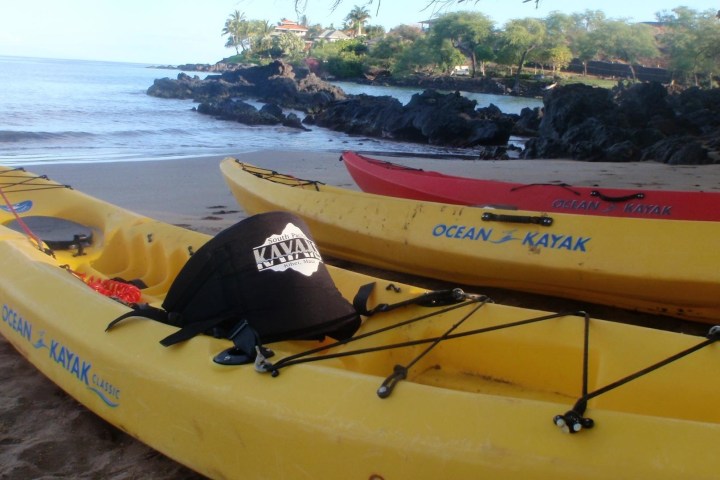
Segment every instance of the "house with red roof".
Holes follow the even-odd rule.
[[[302,38],[306,36],[308,29],[297,22],[286,19],[283,19],[274,29],[276,34],[283,33],[291,33],[298,36]]]

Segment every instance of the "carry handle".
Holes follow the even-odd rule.
[[[493,221],[513,223],[535,224],[543,226],[552,226],[554,219],[548,216],[527,216],[519,215],[497,214],[489,212],[484,212],[482,216],[482,221]]]
[[[645,198],[645,194],[641,192],[636,193],[623,196],[614,197],[606,195],[601,192],[597,190],[593,190],[590,194],[592,196],[597,197],[604,201],[609,202],[623,202],[636,199],[641,199]]]

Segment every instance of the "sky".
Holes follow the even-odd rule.
[[[267,20],[274,24],[285,18],[297,20],[294,0],[15,0],[3,0],[0,12],[0,55],[50,58],[115,61],[159,65],[175,65],[187,63],[213,63],[233,54],[235,50],[224,48],[225,40],[221,33],[225,21],[233,11],[238,10],[248,19]],[[542,0],[538,9],[532,1],[524,4],[522,0],[466,0],[453,6],[449,11],[468,10],[485,13],[500,27],[510,19],[530,17],[543,18],[553,11],[570,14],[587,10],[602,10],[608,18],[636,21],[654,21],[656,13],[684,5],[698,11],[717,10],[720,6],[719,0],[656,0],[650,1],[606,0]],[[386,30],[401,24],[414,24],[432,17],[436,12],[428,0],[380,0],[378,12],[378,0],[369,5],[367,0],[343,0],[334,11],[329,10],[336,0],[300,0],[306,3],[305,14],[311,24],[340,27],[353,6],[366,6],[371,15],[368,24],[385,26]]]

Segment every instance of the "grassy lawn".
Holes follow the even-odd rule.
[[[571,75],[565,76],[563,75],[560,83],[563,85],[567,85],[577,83],[582,83],[588,85],[610,89],[617,86],[617,79],[606,79],[598,77],[590,76]]]

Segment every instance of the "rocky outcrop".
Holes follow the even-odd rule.
[[[579,84],[570,85],[553,89],[544,97],[544,106],[536,137],[529,140],[523,153],[523,158],[571,158],[581,160],[618,162],[651,160],[674,164],[695,164],[714,163],[718,157],[712,153],[713,138],[717,136],[720,125],[720,91],[691,89],[679,94],[670,95],[665,87],[657,83],[642,83],[629,88],[601,89]]]
[[[473,148],[480,158],[506,158],[510,135],[530,137],[520,155],[524,158],[571,158],[580,160],[621,162],[651,160],[674,164],[699,164],[720,162],[720,90],[702,90],[695,88],[672,94],[659,83],[645,83],[626,88],[621,83],[613,90],[575,84],[544,90],[543,109],[524,109],[520,115],[505,114],[493,105],[478,109],[477,104],[458,93],[442,94],[432,88],[414,96],[406,106],[390,96],[347,95],[339,88],[322,80],[307,69],[297,69],[279,60],[268,65],[227,69],[203,79],[180,72],[176,80],[165,78],[156,80],[147,93],[158,97],[192,99],[199,103],[198,112],[251,125],[283,125],[304,129],[303,123],[357,135],[460,148]],[[482,88],[506,91],[505,87],[490,80],[469,79],[484,84]],[[302,123],[295,113],[284,114],[283,109],[299,110],[307,114]],[[259,110],[245,101],[252,98],[268,105]],[[441,80],[435,79],[433,84],[442,84]]]
[[[464,148],[480,145],[506,145],[515,122],[514,116],[504,114],[494,106],[476,110],[477,103],[457,93],[441,94],[434,90],[427,90],[421,94],[414,94],[405,107],[396,98],[359,95],[340,102],[335,102],[307,121],[322,127],[353,134],[387,138],[396,140]]]
[[[351,134],[373,137],[386,137],[390,136],[384,131],[385,120],[390,117],[396,118],[402,110],[403,106],[396,98],[388,96],[374,96],[362,94],[351,96],[343,101],[335,102],[316,114],[307,116],[303,122],[326,128]]]
[[[539,107],[532,108],[525,107],[521,111],[513,127],[512,134],[521,137],[532,137],[537,136],[541,120],[543,115]]]
[[[344,99],[345,95],[341,89],[320,79],[313,74],[305,71],[298,75],[289,64],[277,61],[268,65],[248,67],[225,71],[218,75],[209,75],[203,81],[197,76],[192,77],[184,73],[180,73],[175,80],[167,78],[157,79],[147,91],[148,95],[164,98],[192,99],[201,103],[209,103],[208,108],[198,109],[204,111],[212,111],[219,107],[219,103],[231,98],[250,98],[278,105],[282,107],[304,111],[317,111],[332,102]]]
[[[197,76],[191,77],[184,73],[180,73],[175,81],[167,77],[155,80],[152,86],[149,87],[146,93],[149,95],[161,98],[188,99],[192,99],[196,98],[196,90],[203,86],[203,81]]]
[[[259,110],[254,106],[238,99],[228,98],[217,102],[201,103],[197,108],[198,112],[214,116],[219,119],[234,121],[248,125],[282,125],[303,130],[308,130],[303,125],[299,118],[296,114],[292,113],[285,115],[280,107],[274,104],[266,104]]]
[[[503,155],[517,116],[504,114],[495,106],[478,109],[475,101],[462,96],[458,92],[444,95],[432,89],[413,96],[411,101],[405,106],[392,97],[376,97],[367,95],[347,96],[340,88],[319,79],[316,75],[304,70],[296,71],[292,66],[278,61],[267,65],[225,71],[218,75],[210,75],[204,81],[181,72],[176,80],[158,79],[148,90],[147,94],[165,98],[191,98],[199,103],[197,111],[220,119],[236,121],[250,125],[274,125],[279,123],[296,128],[306,128],[295,114],[283,115],[282,108],[300,110],[308,114],[303,122],[347,133],[405,141],[455,147],[470,147],[484,145],[504,147],[490,150],[493,155]],[[243,100],[251,98],[275,106],[259,110]]]

